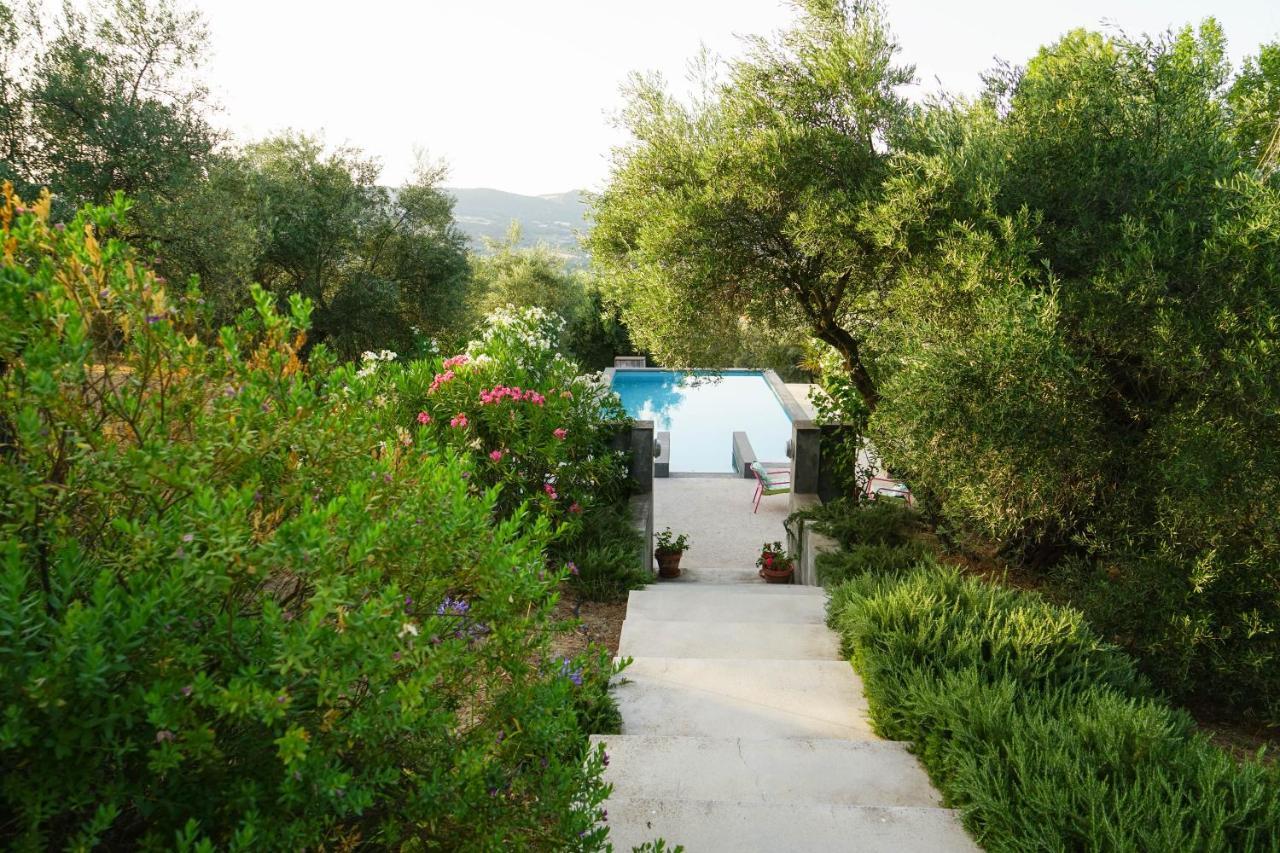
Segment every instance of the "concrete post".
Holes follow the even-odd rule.
[[[792,439],[792,491],[798,494],[817,494],[821,459],[821,430],[813,420],[797,420],[793,422]]]

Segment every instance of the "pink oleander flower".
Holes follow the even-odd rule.
[[[553,431],[553,435],[558,439],[563,441],[567,435],[567,431],[563,428],[558,428]]]
[[[556,500],[558,496],[552,484],[548,483],[544,485],[544,491],[552,500]]]
[[[455,378],[455,373],[451,370],[447,370],[443,373],[435,375],[427,393],[434,393],[437,389]]]
[[[569,512],[575,514],[581,514],[583,510],[581,505],[576,501],[571,504],[569,508]]]
[[[419,424],[426,425],[431,423],[432,419],[430,415],[424,411],[420,411],[417,416],[417,420]]]
[[[503,457],[504,451],[500,449],[495,449],[489,455],[490,459],[495,462],[499,462]]]
[[[442,367],[446,370],[467,364],[470,360],[466,354],[461,354],[445,360],[443,363]]]
[[[465,413],[460,413],[450,420],[450,427],[455,428],[465,428],[468,424],[468,420]]]

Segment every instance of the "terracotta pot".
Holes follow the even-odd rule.
[[[654,555],[659,567],[659,576],[665,578],[674,578],[680,575],[679,563],[683,552],[679,551],[673,552],[655,551]]]
[[[789,583],[794,572],[794,565],[788,565],[784,568],[761,568],[758,573],[767,583],[774,584],[784,584]]]

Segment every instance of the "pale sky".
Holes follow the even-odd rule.
[[[609,120],[623,104],[618,89],[631,70],[661,71],[671,83],[684,86],[688,63],[703,44],[724,57],[740,53],[738,35],[769,32],[784,26],[794,13],[783,0],[549,0],[545,2],[442,0],[190,0],[202,10],[210,26],[213,56],[204,73],[224,111],[218,121],[244,142],[287,128],[323,133],[328,144],[351,143],[382,160],[384,183],[399,183],[412,168],[415,147],[449,164],[448,186],[489,187],[530,194],[601,188],[607,174],[609,149],[626,138]],[[1275,0],[1206,0],[1034,2],[1030,0],[887,0],[889,19],[903,49],[902,60],[916,65],[921,91],[977,92],[980,74],[998,57],[1019,63],[1072,27],[1113,24],[1131,33],[1156,32],[1214,15],[1224,27],[1234,61],[1280,35],[1280,3]]]

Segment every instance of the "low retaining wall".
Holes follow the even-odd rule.
[[[787,548],[797,559],[794,582],[801,585],[818,586],[816,563],[818,555],[837,550],[839,546],[835,540],[814,530],[811,521],[804,519],[797,519],[787,526]],[[816,494],[796,494],[791,495],[790,507],[792,514],[798,510],[821,505],[821,501]]]

